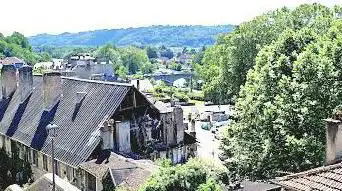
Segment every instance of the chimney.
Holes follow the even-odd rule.
[[[44,102],[45,110],[51,110],[55,105],[60,100],[62,92],[61,81],[61,74],[58,72],[49,72],[43,74],[43,86],[44,98]]]
[[[19,69],[19,89],[21,96],[21,102],[24,102],[31,93],[32,93],[33,83],[32,67],[30,66],[23,66],[23,67]]]
[[[15,66],[13,65],[3,65],[1,71],[1,75],[2,85],[1,83],[2,89],[2,94],[3,98],[7,98],[12,95],[15,91],[17,87],[16,70]]]
[[[114,129],[114,123],[113,119],[112,119],[105,121],[102,127],[101,128],[102,146],[102,150],[113,150],[114,144],[113,137],[114,137],[113,133]]]
[[[178,144],[184,141],[184,128],[183,113],[183,109],[179,106],[177,106],[173,108],[173,117],[175,128],[174,130],[177,132],[176,135],[176,143]]]
[[[326,160],[325,162],[327,165],[336,163],[337,162],[342,159],[342,124],[340,120],[332,119],[325,119],[326,125]]]

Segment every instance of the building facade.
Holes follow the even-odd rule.
[[[174,163],[184,162],[187,158],[194,155],[196,144],[194,139],[185,135],[182,109],[177,107],[171,108],[166,112],[162,112],[147,100],[145,96],[132,85],[128,84],[95,81],[66,77],[61,77],[60,73],[54,72],[46,73],[41,76],[32,76],[32,67],[24,66],[18,69],[13,65],[3,65],[0,85],[1,89],[0,112],[0,145],[10,156],[17,152],[20,158],[30,162],[37,178],[41,175],[52,171],[52,153],[51,140],[46,130],[47,124],[55,124],[59,127],[56,134],[54,147],[56,170],[57,175],[83,190],[102,190],[102,177],[96,176],[91,172],[79,166],[84,163],[91,161],[100,168],[105,161],[110,161],[111,153],[115,152],[124,156],[136,159],[155,159],[161,157],[171,158]]]

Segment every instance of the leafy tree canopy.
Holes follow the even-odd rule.
[[[204,68],[210,70],[213,65],[219,67],[222,75],[219,79],[215,78],[211,78],[205,81],[206,93],[207,97],[214,99],[213,101],[217,101],[216,97],[224,96],[218,100],[228,100],[237,96],[240,90],[240,87],[245,84],[247,73],[256,63],[256,57],[258,53],[264,46],[268,45],[277,40],[280,34],[289,28],[295,31],[301,30],[304,27],[308,27],[319,34],[325,34],[330,27],[338,12],[341,13],[340,7],[335,7],[333,10],[319,4],[305,4],[297,7],[296,9],[292,10],[285,8],[278,9],[257,17],[250,21],[241,24],[232,32],[225,35],[221,35],[217,40],[216,45],[211,49],[206,50],[213,53],[205,54]],[[224,87],[224,92],[217,91],[220,87]]]
[[[172,166],[170,162],[163,162],[162,165],[158,171],[148,179],[148,181],[139,189],[142,191],[172,191],[176,190],[189,191],[200,191],[205,190],[218,191],[222,191],[222,184],[228,183],[227,175],[226,174],[224,168],[218,166],[211,162],[198,159],[190,159],[186,164],[182,165]]]
[[[35,64],[36,62],[45,61],[50,61],[51,57],[45,54],[41,55],[42,54],[37,54],[33,52],[31,47],[26,37],[21,34],[15,31],[12,35],[5,37],[1,34],[0,37],[0,58],[9,57],[14,56],[24,60],[26,62],[30,64]]]
[[[240,177],[247,177],[257,179],[265,179],[273,177],[280,171],[298,172],[322,165],[324,157],[325,136],[323,119],[331,116],[334,108],[341,104],[342,92],[341,86],[342,72],[342,20],[329,21],[331,27],[318,29],[312,26],[305,27],[299,30],[294,27],[285,30],[276,41],[261,49],[256,58],[256,63],[248,73],[245,84],[241,90],[236,104],[237,116],[236,123],[227,128],[223,140],[222,148],[227,158],[226,163],[232,175],[237,173]],[[300,26],[309,25],[300,20],[295,22]],[[316,10],[305,6],[301,6],[305,10]],[[319,8],[321,6],[313,5],[313,7]],[[302,12],[296,9],[296,13]]]

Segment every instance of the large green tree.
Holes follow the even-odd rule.
[[[283,32],[277,41],[263,48],[256,58],[256,65],[248,72],[246,84],[242,88],[236,105],[237,115],[236,123],[227,128],[223,140],[222,147],[227,158],[226,163],[232,174],[237,174],[241,177],[248,177],[256,179],[266,179],[277,175],[277,171],[285,171],[296,172],[305,170],[322,164],[324,157],[324,146],[325,142],[324,123],[322,119],[329,117],[332,113],[333,109],[342,102],[342,90],[340,85],[342,78],[342,26],[341,20],[332,21],[332,27],[324,34],[315,30],[315,27],[305,27],[299,30],[288,29]]]
[[[277,39],[282,32],[289,28],[295,31],[302,29],[304,27],[308,27],[318,33],[324,34],[329,27],[336,16],[336,13],[341,11],[339,7],[333,9],[317,4],[305,4],[297,7],[296,9],[292,10],[284,8],[269,12],[263,15],[256,17],[252,20],[241,24],[232,32],[219,37],[213,49],[208,49],[209,52],[214,51],[213,53],[206,54],[204,60],[204,67],[211,71],[210,67],[206,67],[206,64],[218,66],[222,75],[219,79],[205,81],[207,89],[206,96],[216,101],[215,97],[224,96],[218,100],[228,100],[237,96],[241,87],[245,84],[247,73],[255,64],[255,60],[258,53],[263,47],[270,44]],[[220,87],[224,87],[224,92],[217,91]]]
[[[178,190],[187,191],[202,191],[206,190],[217,191],[223,190],[221,185],[228,183],[228,178],[224,168],[220,167],[216,165],[212,162],[199,159],[190,159],[186,164],[173,166],[169,163],[165,162],[163,163],[158,171],[150,177],[146,183],[139,189],[142,191],[174,191]]]
[[[122,64],[128,69],[128,73],[131,74],[135,74],[140,70],[143,68],[143,71],[141,72],[148,73],[152,71],[151,67],[150,62],[145,51],[141,49],[133,47],[129,47],[127,48],[121,49],[121,56]]]
[[[0,35],[0,58],[14,56],[22,59],[26,62],[30,64],[34,64],[39,61],[49,61],[44,59],[46,59],[46,58],[33,52],[31,47],[26,37],[21,34],[15,31],[12,35],[5,37],[2,35]]]
[[[157,48],[153,47],[147,47],[146,50],[147,55],[149,59],[158,58]]]

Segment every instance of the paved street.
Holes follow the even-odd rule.
[[[218,154],[219,150],[218,151],[219,143],[220,141],[214,138],[214,134],[209,130],[205,130],[201,128],[201,126],[202,122],[198,121],[196,123],[196,137],[199,142],[198,145],[198,156],[202,158],[208,159],[212,159],[219,160],[218,158]]]
[[[219,148],[220,140],[216,139],[215,138],[213,132],[212,134],[210,130],[205,130],[201,128],[201,126],[203,122],[197,121],[196,122],[196,137],[199,143],[198,144],[198,156],[205,159],[213,159],[216,161],[221,162],[218,157],[220,152]],[[199,114],[205,111],[214,111],[222,110],[226,112],[224,113],[231,114],[231,111],[232,112],[229,105],[225,105],[217,106],[219,105],[206,106],[202,105],[199,105],[195,106],[188,106],[182,107],[184,111],[184,118],[187,119],[188,115],[189,112],[194,113],[199,113]],[[189,126],[190,128],[190,123]]]

